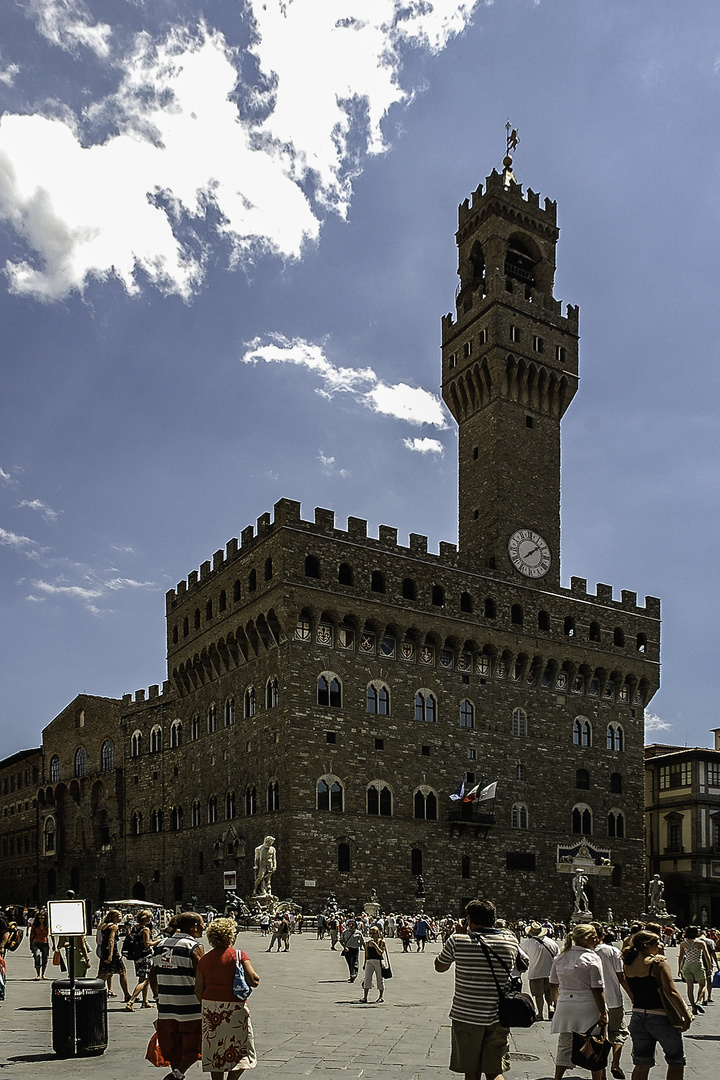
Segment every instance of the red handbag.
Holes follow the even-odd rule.
[[[148,1044],[145,1057],[152,1065],[160,1067],[171,1068],[171,1063],[164,1058],[158,1044],[158,1036],[155,1030]]]

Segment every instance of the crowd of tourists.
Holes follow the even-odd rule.
[[[420,954],[433,942],[434,969],[441,974],[455,964],[455,989],[449,1014],[452,1021],[450,1071],[463,1073],[467,1080],[502,1080],[509,1063],[509,1025],[502,1006],[525,979],[529,995],[525,1006],[558,1037],[554,1080],[559,1080],[575,1062],[574,1039],[594,1029],[606,1033],[607,1063],[591,1069],[592,1080],[626,1080],[621,1057],[628,1037],[632,1042],[633,1080],[646,1080],[658,1043],[664,1053],[668,1080],[682,1080],[685,1060],[682,1035],[713,1000],[713,983],[720,986],[720,933],[693,925],[683,929],[651,922],[608,926],[595,921],[567,926],[545,919],[505,923],[489,901],[472,901],[463,920],[417,914],[331,912],[306,920],[306,928],[345,958],[350,984],[363,972],[361,1003],[366,1004],[374,986],[381,1004],[390,972],[389,941]],[[157,1008],[156,1032],[148,1048],[148,1059],[170,1069],[164,1080],[180,1080],[197,1060],[213,1080],[234,1079],[257,1062],[247,1000],[260,979],[248,954],[234,948],[238,927],[230,917],[206,919],[194,911],[172,916],[162,929],[150,907],[127,917],[118,909],[103,911],[95,933],[97,976],[105,982],[108,997],[116,997],[112,981],[116,975],[126,1010]],[[37,981],[46,979],[50,960],[64,970],[72,965],[77,978],[88,974],[93,961],[85,938],[52,937],[45,909],[0,912],[0,1002],[5,996],[6,958],[26,940],[33,957]],[[292,935],[303,931],[302,917],[289,910],[260,920],[260,937],[270,939],[265,951],[289,951]],[[684,981],[687,1002],[679,992],[664,949],[677,945],[677,977]],[[134,964],[135,986],[130,990],[128,964]],[[624,993],[632,1006],[628,1026]],[[210,948],[206,953],[200,940],[206,933]]]

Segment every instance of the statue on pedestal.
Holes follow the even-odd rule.
[[[276,869],[277,865],[273,836],[266,836],[262,845],[256,846],[254,854],[254,868],[255,878],[253,896],[271,896],[272,876]]]
[[[588,898],[584,887],[588,884],[589,879],[586,873],[579,867],[574,874],[572,885],[575,898],[575,903],[573,915],[590,915]]]
[[[658,874],[655,874],[648,884],[648,902],[647,915],[666,915],[667,911],[665,902],[663,898],[665,888],[664,883]]]

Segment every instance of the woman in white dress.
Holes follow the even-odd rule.
[[[571,1067],[572,1033],[585,1031],[598,1021],[607,1025],[608,1017],[603,988],[603,975],[601,959],[594,950],[598,938],[594,927],[589,924],[578,924],[573,929],[562,952],[554,959],[550,975],[551,991],[555,1000],[555,1011],[551,1024],[550,1032],[559,1034],[556,1059],[555,1080],[560,1080],[567,1069]],[[591,1073],[592,1080],[602,1080],[604,1070]]]

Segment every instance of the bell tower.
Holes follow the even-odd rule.
[[[577,388],[578,358],[578,307],[568,306],[565,316],[553,294],[557,238],[556,203],[546,198],[542,207],[538,194],[528,189],[526,196],[514,176],[509,151],[501,173],[494,171],[459,208],[457,239],[459,283],[455,316],[449,314],[442,319],[442,395],[459,427],[459,552],[462,563],[470,569],[496,569],[521,582],[560,585],[560,421]]]

